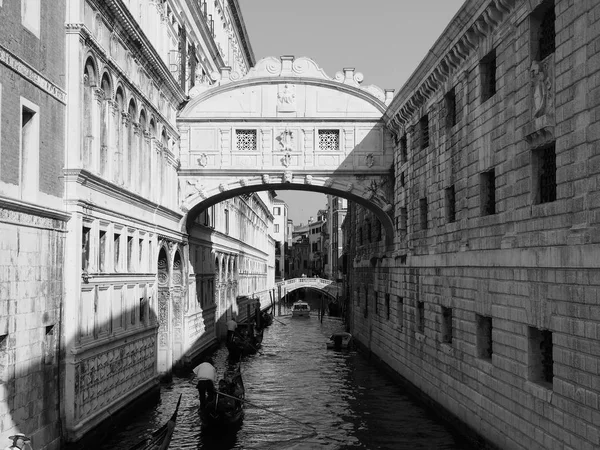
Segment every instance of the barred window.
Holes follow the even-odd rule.
[[[453,88],[445,95],[446,117],[446,127],[451,128],[456,125],[457,121],[456,110],[456,100],[455,89]]]
[[[538,329],[534,327],[529,327],[529,366],[528,374],[531,381],[542,384],[552,384],[553,380],[553,340],[551,331]]]
[[[497,65],[495,48],[483,58],[480,63],[480,70],[481,94],[482,102],[484,102],[493,96],[496,92]]]
[[[545,0],[533,11],[531,19],[531,31],[532,53],[533,57],[539,61],[543,60],[555,52],[556,45],[555,41],[556,36],[555,25],[556,20],[554,0]]]
[[[420,147],[422,149],[427,148],[429,145],[429,124],[428,115],[426,114],[419,120],[421,144]]]
[[[481,215],[491,215],[496,213],[496,210],[495,206],[496,202],[495,191],[495,176],[494,169],[481,173],[480,178],[480,197]]]
[[[419,201],[420,217],[420,221],[421,229],[424,230],[428,228],[428,202],[426,196],[425,198],[421,198]]]
[[[446,215],[447,223],[455,222],[456,218],[455,190],[454,184],[445,189],[446,211]]]
[[[324,151],[330,150],[339,151],[339,130],[318,130],[319,142],[319,149]]]
[[[399,143],[401,160],[401,164],[407,162],[408,158],[407,141],[407,137],[408,136],[404,135],[400,138]]]
[[[236,134],[237,148],[238,151],[257,151],[257,134],[256,130],[236,130]]]
[[[533,150],[532,166],[534,181],[534,204],[553,202],[557,197],[556,176],[556,160],[555,145],[554,143],[549,146],[539,149]]]
[[[483,316],[476,314],[477,330],[477,352],[479,358],[490,360],[492,358],[493,350],[493,326],[491,317]]]

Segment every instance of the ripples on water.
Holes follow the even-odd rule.
[[[466,450],[473,448],[460,441],[443,425],[410,399],[389,377],[370,365],[362,354],[355,352],[326,350],[325,342],[332,332],[341,329],[341,321],[327,318],[321,323],[316,316],[307,319],[279,316],[272,326],[266,329],[261,353],[242,359],[242,370],[248,403],[243,421],[237,432],[216,436],[202,431],[197,409],[198,401],[194,375],[184,378],[174,377],[172,384],[161,388],[161,401],[151,409],[131,417],[131,422],[113,430],[99,450],[125,450],[163,424],[172,414],[180,392],[183,396],[170,449],[287,449],[302,450],[317,449],[340,450],[365,449],[429,449]],[[221,347],[213,356],[219,379],[226,366],[227,350]]]

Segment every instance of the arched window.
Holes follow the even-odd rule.
[[[147,150],[147,122],[145,112],[142,110],[140,114],[139,123],[139,139],[138,141],[139,173],[138,187],[142,193],[146,193],[149,176],[147,168],[149,160],[149,154]]]
[[[133,167],[134,168],[137,160],[136,155],[137,151],[136,146],[136,139],[133,121],[136,119],[136,107],[135,103],[132,99],[129,104],[128,110],[127,133],[127,182],[129,187],[132,188],[135,180]]]
[[[104,74],[102,78],[101,87],[101,93],[102,97],[100,100],[100,164],[99,168],[101,176],[106,176],[108,171],[109,151],[109,119],[110,121],[109,101],[112,93],[111,84],[107,74]]]
[[[123,157],[124,151],[124,147],[123,143],[124,139],[124,119],[123,115],[124,111],[124,95],[120,86],[117,90],[115,97],[115,103],[116,113],[114,117],[115,143],[114,168],[114,179],[117,184],[123,184],[123,167],[124,161]]]
[[[92,59],[88,58],[85,65],[83,77],[83,86],[82,105],[83,115],[82,132],[83,140],[81,148],[80,157],[82,167],[89,169],[92,163],[93,143],[94,136],[93,135],[93,90],[97,83],[95,66]]]
[[[159,170],[159,191],[160,193],[159,198],[159,202],[164,202],[166,189],[162,187],[166,185],[165,180],[166,166],[167,162],[166,158],[168,146],[168,139],[167,134],[165,129],[163,128],[161,139],[161,146],[158,160]],[[209,225],[206,222],[205,225]]]
[[[152,200],[155,200],[156,196],[156,179],[157,171],[156,169],[158,160],[157,149],[157,132],[155,123],[154,118],[151,118],[149,128],[149,138],[148,153],[149,151],[148,160],[148,175],[149,181],[148,185],[149,189],[152,193]]]

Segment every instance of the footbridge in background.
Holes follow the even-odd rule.
[[[342,291],[342,284],[331,280],[313,277],[312,278],[306,277],[299,277],[286,280],[276,283],[276,300],[280,300],[285,297],[286,294],[302,288],[311,288],[319,290],[332,297],[335,298],[341,297]]]

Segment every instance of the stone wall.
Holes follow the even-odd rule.
[[[559,0],[552,2],[468,1],[425,61],[389,106],[390,126],[397,130],[395,205],[396,224],[395,249],[382,253],[369,242],[358,243],[358,230],[365,225],[362,209],[352,208],[353,238],[351,284],[354,332],[362,343],[437,405],[495,446],[506,449],[591,449],[600,446],[598,399],[600,376],[598,370],[600,315],[600,218],[598,181],[600,169],[597,153],[598,51],[600,4]],[[540,59],[538,28],[552,7],[555,14],[555,49]],[[490,67],[495,67],[495,82],[490,80]]]
[[[0,209],[0,309],[0,443],[9,444],[8,436],[18,433],[24,434],[32,439],[32,445],[37,449],[60,449],[59,383],[58,358],[60,336],[60,309],[63,296],[63,271],[65,226],[64,219],[45,215],[48,211],[34,210],[27,211],[6,199]]]

